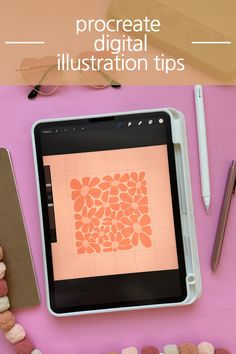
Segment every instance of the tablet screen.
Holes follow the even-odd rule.
[[[50,293],[53,307],[56,312],[69,310],[92,309],[147,304],[158,302],[182,300],[186,294],[184,283],[185,269],[184,264],[178,202],[174,155],[169,117],[166,113],[158,114],[151,113],[95,119],[79,120],[60,123],[42,124],[36,128],[38,150],[42,203],[44,214],[45,237]]]
[[[177,269],[178,265],[173,216],[167,149],[166,145],[105,151],[44,156],[43,161],[46,173],[51,176],[51,182],[53,194],[56,235],[52,247],[53,270],[54,280],[60,280],[77,278],[173,269]]]

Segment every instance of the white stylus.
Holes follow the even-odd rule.
[[[211,193],[210,188],[210,180],[209,171],[208,154],[207,141],[206,126],[205,117],[204,102],[202,86],[197,84],[194,89],[195,97],[196,114],[197,124],[198,136],[199,158],[200,168],[201,182],[202,196],[205,207],[207,212],[209,212],[210,204]]]

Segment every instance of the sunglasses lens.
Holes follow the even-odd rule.
[[[98,70],[98,67],[97,70],[92,70],[92,67],[85,71],[80,71],[80,80],[83,85],[88,85],[98,89],[102,89],[112,84],[113,80],[113,72],[106,72],[106,71],[102,65],[100,65]],[[91,52],[84,52],[79,55],[79,57],[81,60],[87,57],[93,56],[96,59],[103,58],[101,57],[110,58],[112,61],[113,57],[112,54],[108,52],[99,53]]]
[[[58,71],[57,64],[57,58],[50,56],[41,59],[27,58],[22,61],[20,69],[22,76],[27,84],[33,88],[38,92],[45,95],[50,95],[60,84],[62,75],[62,71]]]
[[[112,80],[109,76],[105,75],[102,74],[104,73],[98,72],[94,72],[89,71],[81,73],[80,78],[82,80],[80,80],[83,85],[86,85],[91,86],[98,89],[102,89],[110,85],[111,80]]]

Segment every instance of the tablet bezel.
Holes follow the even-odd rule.
[[[55,306],[54,295],[54,286],[52,262],[51,245],[47,240],[45,236],[48,228],[46,201],[44,187],[44,176],[40,140],[39,133],[41,129],[49,129],[60,126],[72,126],[76,124],[76,121],[81,122],[81,118],[85,122],[99,119],[112,117],[118,121],[120,117],[128,121],[135,117],[140,117],[148,119],[149,112],[140,112],[120,114],[78,118],[48,121],[42,121],[35,125],[33,137],[35,145],[35,151],[37,163],[37,172],[40,190],[41,214],[44,231],[43,239],[46,261],[47,282],[49,302],[49,306],[53,313],[57,315],[71,313],[81,313],[90,311],[93,312],[115,309],[128,308],[133,308],[139,306],[148,306],[165,304],[180,303],[184,301],[187,295],[186,278],[186,270],[184,258],[183,237],[181,227],[180,211],[177,182],[174,147],[171,130],[171,119],[169,115],[166,111],[159,111],[155,112],[155,117],[160,117],[165,119],[167,132],[167,137],[168,159],[170,167],[170,176],[172,198],[176,201],[173,204],[174,220],[177,240],[176,241],[181,282],[181,296],[174,298],[172,297],[159,299],[157,298],[151,301],[144,299],[137,301],[117,303],[111,305],[110,303],[96,306],[78,306],[74,307],[66,306],[59,309]],[[153,115],[153,111],[150,113]]]

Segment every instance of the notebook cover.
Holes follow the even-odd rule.
[[[7,273],[6,277],[8,282],[9,290],[9,295],[11,306],[14,309],[32,306],[39,304],[39,294],[38,290],[30,252],[24,223],[19,200],[10,158],[9,153],[6,149],[0,147],[0,231],[0,244],[4,250],[4,261],[7,266]]]

